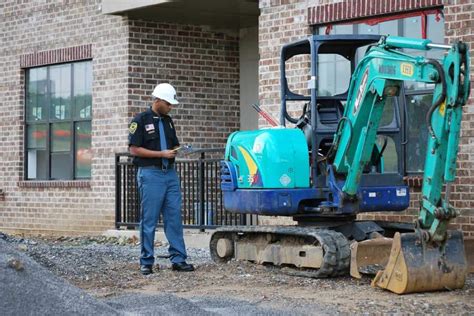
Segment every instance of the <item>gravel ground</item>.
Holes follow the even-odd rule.
[[[190,273],[172,272],[168,258],[156,258],[161,270],[144,278],[138,271],[139,244],[137,240],[132,239],[105,237],[38,237],[26,239],[4,235],[3,239],[32,258],[53,273],[63,278],[113,307],[118,307],[130,313],[147,314],[142,307],[148,304],[155,308],[152,312],[146,308],[147,313],[170,314],[167,301],[173,301],[176,307],[171,314],[206,314],[235,315],[250,314],[293,315],[378,314],[382,313],[397,314],[415,313],[419,314],[450,315],[455,314],[474,315],[474,274],[469,276],[465,286],[462,290],[414,294],[399,296],[392,293],[370,287],[370,277],[357,280],[348,277],[333,279],[311,279],[287,275],[285,271],[271,266],[260,266],[244,262],[232,261],[226,264],[218,265],[212,262],[207,249],[188,248],[189,262],[197,266],[197,271]],[[156,256],[167,256],[167,244],[156,244]]]
[[[69,314],[82,315],[92,315],[96,314],[103,315],[110,315],[119,314],[112,307],[104,303],[89,295],[84,291],[67,283],[64,279],[58,277],[24,254],[20,252],[11,245],[0,238],[0,313],[2,316],[7,315],[65,315]]]

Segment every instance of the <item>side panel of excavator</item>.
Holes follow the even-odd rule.
[[[312,211],[316,217],[315,210],[321,202],[327,200],[330,192],[327,188],[310,187],[310,168],[308,148],[305,137],[301,130],[292,128],[273,128],[254,131],[245,131],[233,133],[228,140],[225,153],[225,159],[222,163],[222,187],[224,198],[224,206],[226,210],[237,213],[288,216],[306,213],[312,205]],[[387,211],[400,211],[407,208],[409,201],[409,191],[405,185],[362,186],[359,191],[362,201],[358,209],[334,211],[333,216],[354,215],[359,211],[377,211],[383,208]]]

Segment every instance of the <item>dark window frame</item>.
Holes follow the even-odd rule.
[[[82,60],[52,64],[38,66],[25,68],[25,81],[24,94],[25,98],[24,113],[24,133],[23,137],[24,141],[23,156],[24,171],[23,176],[23,181],[72,181],[77,180],[79,181],[90,180],[92,176],[92,171],[90,176],[83,177],[78,176],[76,171],[77,165],[76,152],[77,148],[76,135],[76,127],[78,123],[89,122],[92,129],[92,109],[93,103],[91,97],[90,108],[90,116],[87,118],[75,118],[76,106],[74,95],[74,64],[85,63],[90,63],[91,71],[92,69],[92,59],[84,59]],[[51,106],[51,95],[52,93],[50,75],[51,67],[59,66],[68,64],[70,68],[70,85],[69,89],[70,101],[70,113],[69,118],[63,119],[51,118],[50,114]],[[53,178],[51,164],[53,152],[51,150],[53,123],[67,123],[71,125],[69,129],[71,145],[68,152],[70,165],[72,167],[68,171],[68,178]],[[46,144],[44,149],[47,155],[46,162],[46,178],[28,178],[28,127],[42,124],[46,124]],[[46,104],[44,110],[45,110],[44,119],[40,120],[31,120],[28,115],[29,97],[29,89],[30,69],[46,68],[46,87],[45,100]],[[92,83],[92,71],[90,79]],[[66,150],[60,153],[67,153]]]

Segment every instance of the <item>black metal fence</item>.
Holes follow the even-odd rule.
[[[176,170],[180,176],[182,193],[182,205],[183,223],[186,228],[194,228],[203,229],[226,225],[254,225],[258,222],[256,215],[236,214],[224,211],[222,201],[222,193],[220,187],[220,160],[224,149],[204,149],[195,151],[185,159],[177,159],[175,163]],[[116,187],[116,216],[115,220],[116,228],[122,227],[135,229],[139,225],[140,217],[140,199],[136,177],[137,169],[132,163],[131,155],[127,153],[117,153],[115,157]],[[163,224],[160,217],[159,225]]]

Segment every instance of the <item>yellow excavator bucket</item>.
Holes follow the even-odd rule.
[[[395,234],[388,262],[384,270],[378,272],[375,278],[372,282],[372,286],[389,290],[395,293],[400,294],[441,290],[450,290],[462,288],[464,285],[468,270],[464,248],[462,232],[456,231],[448,231],[448,237],[443,251],[440,247],[433,247],[421,241],[418,234],[414,233]]]
[[[375,274],[378,270],[383,269],[386,265],[390,256],[391,247],[394,239],[382,237],[362,241],[360,242],[353,242],[350,247],[351,252],[350,275],[355,278],[359,279],[363,278],[361,272],[365,274]]]

